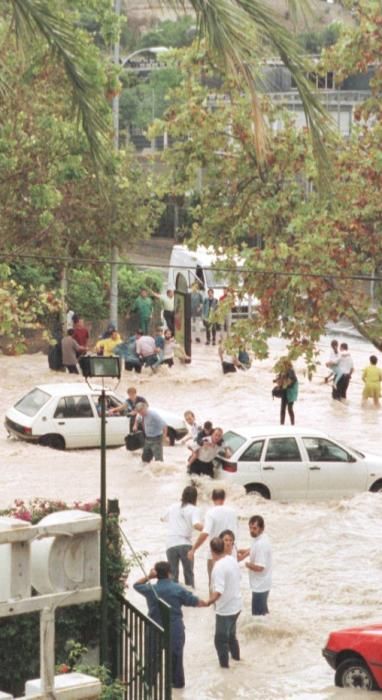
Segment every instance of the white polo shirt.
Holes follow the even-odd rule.
[[[221,532],[227,529],[231,530],[234,534],[236,539],[237,533],[237,516],[236,512],[233,508],[223,504],[214,506],[207,511],[203,528],[203,532],[208,534],[210,539],[219,536]]]
[[[267,535],[263,532],[262,534],[255,538],[253,540],[250,551],[250,563],[264,567],[262,571],[255,571],[249,570],[249,584],[252,591],[260,593],[269,591],[272,583],[272,554],[270,541]]]
[[[201,522],[200,512],[199,508],[192,504],[187,504],[183,506],[179,503],[175,503],[168,508],[163,518],[168,524],[168,530],[166,546],[168,548],[181,545],[191,545],[192,533],[194,525]]]
[[[242,602],[240,590],[240,569],[236,560],[231,555],[227,555],[214,563],[211,576],[211,588],[213,592],[217,592],[221,594],[215,604],[215,610],[217,615],[227,616],[228,615],[234,615],[240,612],[242,607]]]

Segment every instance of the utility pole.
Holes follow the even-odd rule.
[[[113,244],[111,254],[111,272],[110,295],[110,321],[118,328],[118,247]],[[115,152],[119,152],[119,94],[113,96],[112,106],[114,145]],[[115,40],[113,51],[113,61],[116,66],[120,66],[120,37],[119,30]],[[114,5],[114,11],[117,18],[121,16],[121,0],[115,0]]]

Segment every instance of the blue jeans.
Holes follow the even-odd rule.
[[[265,615],[269,613],[267,602],[269,594],[269,590],[265,592],[252,592],[252,615],[258,616]]]
[[[178,545],[168,548],[166,552],[167,558],[171,568],[171,573],[174,581],[178,583],[179,577],[179,563],[181,562],[183,570],[184,579],[185,585],[194,587],[193,561],[188,560],[187,553],[191,550],[191,545]]]
[[[229,668],[229,651],[233,659],[238,660],[240,659],[240,649],[238,641],[236,637],[236,623],[240,613],[240,612],[233,615],[222,615],[216,614],[216,618],[215,637],[214,641],[220,665],[224,668]]]

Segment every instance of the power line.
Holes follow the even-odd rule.
[[[76,265],[80,263],[84,263],[96,265],[106,265],[117,264],[119,266],[125,266],[142,269],[165,269],[190,270],[190,266],[186,265],[175,265],[156,263],[138,263],[125,260],[120,260],[115,264],[112,260],[82,257],[58,256],[13,253],[0,253],[0,260],[19,259],[70,263]],[[223,272],[228,273],[265,275],[280,277],[318,278],[336,280],[347,280],[371,282],[382,282],[382,277],[375,275],[352,274],[348,275],[340,275],[331,273],[307,272],[293,272],[264,269],[248,268],[240,266],[236,267],[215,267],[203,265],[202,269],[217,273]]]

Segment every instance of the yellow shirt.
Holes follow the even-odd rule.
[[[362,378],[366,385],[372,385],[379,384],[382,380],[382,370],[375,365],[370,365],[363,370]]]
[[[103,348],[103,356],[111,356],[115,347],[123,341],[118,333],[117,338],[108,337],[108,338],[99,340],[96,344],[96,349],[97,351]]]

